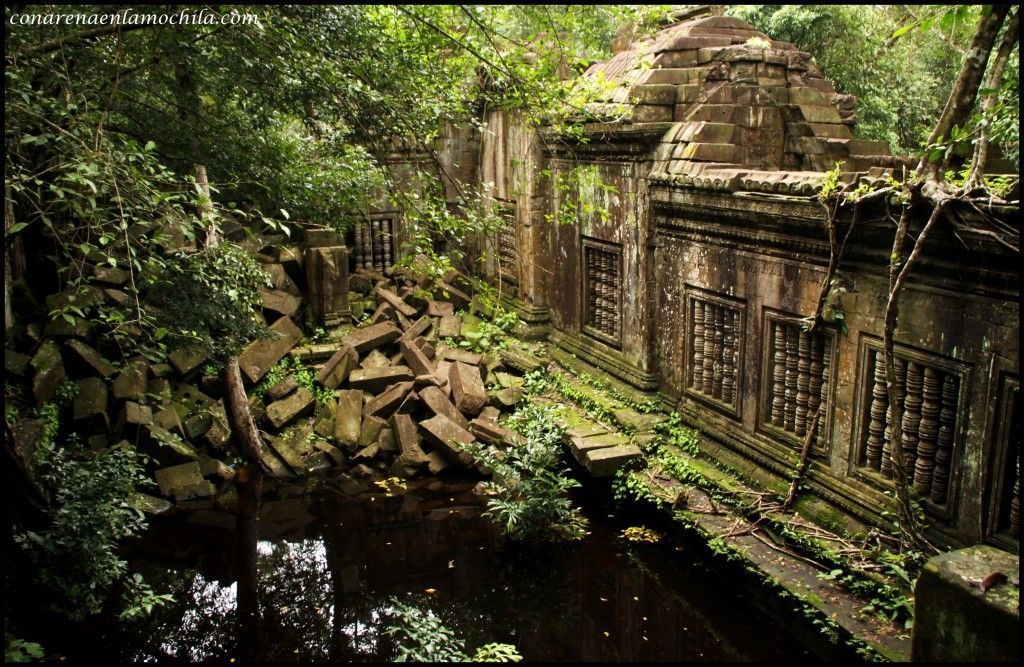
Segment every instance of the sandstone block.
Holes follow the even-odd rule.
[[[40,406],[53,398],[58,387],[65,377],[65,370],[58,345],[52,340],[46,340],[37,351],[30,363],[33,370],[32,390],[36,405]]]
[[[396,312],[400,313],[406,317],[412,317],[416,315],[416,309],[406,303],[403,299],[393,292],[384,288],[380,287],[376,289],[377,298],[391,305]]]
[[[479,368],[468,365],[460,361],[456,361],[449,370],[449,381],[451,386],[454,405],[465,415],[477,415],[487,402],[487,396],[480,373]]]
[[[181,487],[202,483],[204,481],[199,462],[191,461],[186,463],[157,470],[154,474],[161,496],[170,496],[174,494],[175,490]]]
[[[454,314],[454,306],[451,302],[430,300],[428,303],[428,315],[432,317],[441,317]]]
[[[148,378],[149,364],[143,360],[135,360],[128,364],[113,382],[111,387],[114,397],[119,400],[129,400],[138,401],[145,395],[148,389]]]
[[[401,382],[412,382],[416,375],[406,366],[386,366],[381,368],[357,369],[351,372],[349,379],[349,386],[354,389],[360,389],[376,394],[381,392],[393,384]]]
[[[385,420],[375,416],[366,416],[363,420],[359,439],[358,443],[360,447],[366,447],[375,441],[386,424]]]
[[[467,468],[472,468],[476,462],[469,453],[456,448],[453,443],[470,443],[476,440],[474,435],[443,415],[435,415],[433,418],[423,421],[419,425],[425,436],[445,458]]]
[[[361,430],[363,402],[363,392],[359,390],[342,390],[339,395],[335,421],[335,438],[344,444],[353,446],[358,443]]]
[[[443,415],[464,429],[469,429],[469,423],[448,397],[440,388],[429,386],[419,390],[420,397],[427,405],[430,410],[435,414]]]
[[[302,331],[287,317],[281,317],[270,328],[275,337],[253,341],[243,351],[239,358],[240,369],[250,382],[256,383],[302,339]]]
[[[109,431],[108,402],[108,393],[107,386],[102,379],[95,377],[81,379],[76,382],[78,391],[73,401],[73,414],[75,421],[79,423],[79,428],[83,428],[90,433]]]
[[[315,400],[313,393],[301,386],[292,394],[286,398],[270,404],[267,408],[267,418],[275,428],[280,429],[313,409]]]
[[[413,387],[413,382],[401,382],[393,385],[376,397],[367,403],[364,409],[364,415],[370,416],[386,418],[396,411]]]
[[[363,354],[372,349],[378,348],[394,341],[400,337],[401,332],[392,322],[382,322],[355,331],[344,337],[343,342],[352,346],[359,354]]]
[[[441,317],[438,326],[438,335],[443,338],[447,337],[456,338],[461,335],[462,321],[461,317],[453,315],[446,315]]]
[[[301,298],[280,290],[262,290],[260,292],[263,308],[277,314],[290,317],[295,315],[301,305]]]
[[[399,344],[403,359],[411,370],[418,376],[432,374],[435,370],[435,366],[419,346],[410,341],[402,340]]]
[[[68,358],[68,369],[75,368],[82,374],[95,374],[105,378],[113,375],[116,371],[116,367],[101,356],[97,350],[79,340],[72,339],[65,343],[65,348],[71,352]]]

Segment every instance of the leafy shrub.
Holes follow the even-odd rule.
[[[396,662],[518,662],[523,659],[514,645],[500,643],[489,643],[479,647],[471,657],[465,651],[465,642],[438,617],[433,611],[405,603],[393,597],[390,601],[392,620],[384,633],[396,639]]]
[[[486,515],[494,517],[512,539],[520,541],[549,540],[553,541],[582,539],[586,534],[586,520],[567,496],[569,490],[579,486],[579,482],[568,476],[568,470],[561,469],[561,442],[565,429],[553,418],[553,407],[525,404],[510,417],[508,425],[526,438],[524,444],[511,446],[503,452],[490,451],[476,443],[462,446],[495,473],[491,482],[485,483],[485,491],[490,495]]]

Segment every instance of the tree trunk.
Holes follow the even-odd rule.
[[[223,375],[226,390],[224,400],[229,423],[237,448],[247,462],[256,464],[260,461],[262,450],[262,441],[253,419],[252,414],[244,388],[237,357],[233,356],[226,360]]]
[[[983,90],[992,91],[985,94],[982,103],[982,116],[987,115],[994,107],[998,99],[1004,72],[1015,45],[1019,40],[1019,9],[1013,14],[1001,41],[996,56],[982,85]],[[968,193],[977,188],[982,186],[988,157],[989,139],[988,125],[983,125],[973,153],[970,175],[964,186],[964,192]]]
[[[257,543],[259,535],[259,516],[263,474],[258,464],[250,462],[238,473],[238,512],[236,516],[237,534],[237,609],[239,626],[238,645],[238,654],[243,661],[259,661],[262,657],[262,641],[257,562]]]
[[[949,138],[953,128],[957,126],[964,127],[975,105],[975,99],[1001,26],[1009,10],[1009,5],[995,5],[990,7],[988,14],[983,14],[963,65],[945,106],[927,142],[928,146]],[[930,172],[934,179],[941,180],[945,160],[929,163],[926,155],[916,169],[919,174]]]

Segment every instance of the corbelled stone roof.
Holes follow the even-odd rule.
[[[738,18],[712,16],[687,20],[664,29],[605,62],[593,64],[582,76],[592,82],[603,79],[612,84],[588,110],[607,122],[621,126],[673,122],[657,149],[652,177],[696,185],[801,193],[815,190],[821,173],[843,161],[843,171],[866,171],[874,167],[894,167],[903,163],[882,143],[853,138],[855,97],[837,93],[808,54],[785,42],[774,40]]]

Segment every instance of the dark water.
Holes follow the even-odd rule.
[[[612,661],[803,660],[811,657],[781,623],[755,610],[745,589],[714,571],[687,549],[665,540],[658,544],[628,543],[620,535],[626,525],[591,507],[591,534],[581,545],[522,550],[503,545],[470,491],[471,484],[455,484],[439,492],[415,491],[390,498],[382,494],[356,499],[327,492],[314,497],[261,501],[254,533],[236,529],[233,515],[206,510],[156,524],[136,552],[136,560],[156,590],[173,592],[176,601],[141,621],[99,629],[77,640],[67,658],[109,661],[186,661],[248,659],[283,661],[380,661],[394,658],[392,638],[382,632],[388,623],[391,596],[434,610],[471,650],[489,641],[515,644],[527,661]],[[240,623],[237,601],[249,607],[255,592],[260,614]],[[255,583],[238,555],[255,544]]]

